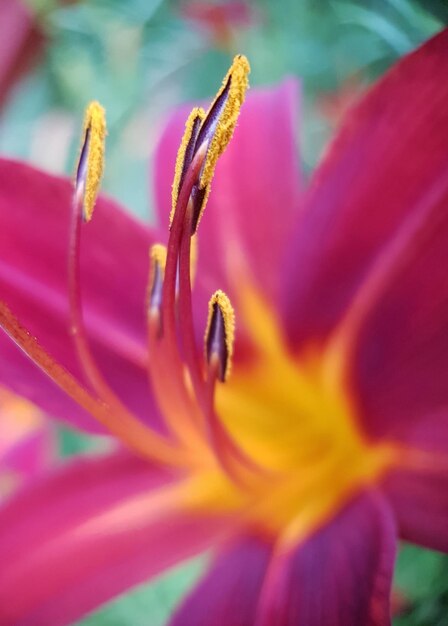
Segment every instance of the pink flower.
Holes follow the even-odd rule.
[[[194,22],[204,30],[208,34],[215,45],[228,49],[234,42],[234,35],[236,30],[244,28],[248,28],[259,21],[259,16],[253,5],[252,6],[245,0],[228,0],[212,3],[199,0],[185,0],[180,5],[180,12],[182,16]]]
[[[398,64],[351,111],[303,197],[294,146],[297,87],[291,80],[272,90],[254,90],[245,103],[233,142],[218,164],[206,211],[197,229],[197,269],[191,268],[193,232],[216,158],[229,140],[244,90],[245,64],[240,58],[206,119],[199,109],[192,113],[177,164],[172,222],[166,259],[158,241],[165,241],[173,167],[186,115],[176,113],[164,134],[158,153],[156,179],[162,231],[149,230],[107,199],[99,197],[90,224],[82,224],[81,208],[89,219],[101,173],[102,112],[96,104],[89,111],[74,201],[71,183],[6,160],[0,162],[0,240],[1,324],[22,351],[4,336],[1,340],[0,381],[47,411],[83,428],[115,434],[129,449],[78,460],[30,485],[1,508],[0,520],[0,623],[6,625],[66,624],[129,587],[202,550],[213,549],[209,570],[172,619],[172,626],[389,625],[389,597],[397,537],[448,551],[447,333],[448,143],[448,31],[444,31]],[[205,357],[195,338],[206,330]],[[235,305],[237,332],[233,345],[233,309]],[[146,392],[148,370],[153,393]],[[148,284],[148,249],[152,256]]]
[[[41,50],[45,38],[37,25],[31,10],[24,0],[3,0],[0,9],[0,19],[2,26],[2,36],[0,40],[0,106],[4,103],[10,89],[19,75],[33,63]]]

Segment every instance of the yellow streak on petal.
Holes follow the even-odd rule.
[[[201,123],[205,117],[205,111],[201,108],[196,107],[191,112],[185,124],[185,128],[183,136],[177,155],[176,159],[174,180],[172,186],[172,207],[169,219],[170,226],[172,224],[180,191],[180,187],[186,154],[192,135],[194,127],[198,119]]]
[[[87,168],[83,200],[83,207],[85,220],[88,221],[92,218],[95,203],[99,191],[104,170],[105,152],[105,139],[107,132],[106,127],[105,110],[98,102],[94,101],[88,105],[85,114],[84,121],[83,144],[88,140]]]
[[[212,470],[205,472],[194,472],[186,478],[179,478],[157,488],[150,489],[145,493],[138,493],[117,501],[111,508],[78,525],[69,531],[73,538],[83,539],[98,536],[117,536],[149,527],[153,524],[165,520],[175,520],[177,516],[188,515],[207,516],[212,518],[223,513],[236,510],[241,503],[241,498],[239,494],[230,483],[226,482],[221,473]]]
[[[179,500],[184,490],[184,485],[175,483],[155,490],[150,490],[146,493],[140,493],[119,501],[109,509],[97,515],[77,526],[72,532],[72,537],[82,537],[98,535],[117,535],[134,531],[147,526],[152,522],[163,516],[174,513],[179,510]]]
[[[208,316],[205,337],[205,346],[207,343],[207,339],[210,333],[213,314],[215,304],[219,307],[224,321],[225,340],[228,356],[224,375],[226,380],[227,380],[231,370],[235,336],[235,313],[229,298],[222,290],[218,290],[212,295],[208,305]]]
[[[237,55],[234,59],[232,65],[229,70],[223,81],[221,89],[217,93],[216,97],[209,110],[210,111],[216,101],[226,88],[228,82],[230,79],[230,85],[226,101],[208,150],[201,177],[200,187],[204,188],[210,185],[218,159],[224,151],[232,137],[248,86],[248,76],[250,72],[250,66],[247,58],[243,55]]]

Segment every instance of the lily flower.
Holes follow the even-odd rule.
[[[209,36],[212,42],[218,47],[228,49],[233,45],[235,37],[235,31],[242,29],[249,28],[260,21],[260,17],[257,13],[254,6],[249,4],[246,0],[227,0],[224,2],[210,3],[199,0],[186,0],[180,4],[179,11],[181,16],[191,21],[204,30]]]
[[[38,24],[37,19],[32,10],[23,0],[4,0],[0,9],[0,17],[2,25],[3,36],[0,42],[0,107],[3,106],[11,89],[19,77],[34,64],[44,46],[45,37]]]
[[[74,192],[70,183],[19,163],[0,161],[0,323],[8,335],[1,338],[0,381],[52,414],[81,427],[113,434],[124,446],[112,452],[81,458],[47,474],[11,498],[0,511],[0,624],[19,626],[67,624],[120,592],[205,549],[211,556],[206,574],[172,617],[171,626],[325,626],[382,626],[390,623],[390,591],[397,537],[448,552],[447,328],[448,180],[448,31],[444,31],[401,61],[351,110],[303,196],[295,150],[296,85],[290,80],[276,88],[254,91],[245,102],[235,137],[228,148],[247,87],[248,61],[237,56],[208,114],[198,107],[189,115],[181,141],[178,113],[167,127],[159,147],[156,177],[161,231],[150,230],[98,193],[104,161],[105,113],[96,102],[88,108]]]

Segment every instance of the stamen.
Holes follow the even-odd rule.
[[[229,299],[225,293],[219,290],[213,294],[209,302],[209,311],[205,341],[205,355],[208,366],[205,393],[205,411],[209,437],[217,459],[230,478],[244,488],[248,486],[253,486],[261,474],[266,475],[265,469],[261,467],[251,458],[245,452],[229,434],[216,412],[215,407],[215,388],[218,381],[225,382],[228,378],[230,372],[235,330],[235,318],[234,311]]]
[[[195,397],[202,413],[206,432],[215,452],[215,456],[225,470],[235,481],[244,482],[260,473],[259,469],[229,436],[214,410],[214,391],[217,380],[224,380],[229,371],[233,346],[233,320],[231,304],[222,292],[215,294],[215,299],[224,311],[224,327],[222,334],[225,347],[220,353],[221,368],[215,368],[219,361],[212,354],[216,351],[211,346],[208,370],[204,372],[195,339],[191,297],[191,241],[204,207],[210,188],[210,181],[218,158],[231,138],[247,84],[248,62],[242,57],[237,57],[215,101],[197,133],[197,120],[203,116],[195,109],[187,121],[183,144],[179,152],[173,195],[173,207],[162,300],[163,332],[161,343],[165,344],[164,354],[172,356],[177,363],[181,360],[177,339],[175,310],[176,300],[176,287],[178,287],[178,312],[179,334]],[[206,184],[203,188],[201,183],[207,158],[209,162]],[[207,157],[213,141],[212,157]],[[197,141],[193,147],[193,137]]]
[[[201,108],[194,108],[191,112],[186,122],[184,134],[177,154],[175,169],[175,174],[172,189],[172,207],[170,215],[170,228],[171,228],[179,197],[180,190],[184,181],[186,173],[191,164],[195,154],[196,140],[202,123],[205,117],[205,111]]]
[[[94,102],[88,106],[85,117],[85,139],[78,169],[79,175],[73,199],[72,221],[70,235],[68,262],[68,280],[70,329],[79,360],[87,379],[98,396],[108,404],[117,413],[135,419],[104,378],[92,353],[83,318],[80,289],[80,262],[81,230],[84,219],[88,220],[93,216],[94,203],[99,190],[104,157],[104,138],[106,132],[104,110],[98,103]],[[84,190],[84,195],[80,194],[80,189]]]
[[[149,323],[153,325],[156,336],[160,336],[162,331],[161,307],[162,303],[163,279],[166,260],[166,247],[160,244],[156,244],[151,247],[150,254],[150,276],[148,288],[148,309]]]
[[[91,395],[85,388],[81,386],[73,376],[53,359],[39,344],[29,331],[23,327],[10,310],[6,304],[0,301],[0,326],[24,353],[57,385],[73,400],[80,406],[89,413],[110,432],[120,438],[122,442],[140,454],[156,461],[176,466],[182,466],[186,461],[184,452],[168,442],[143,424],[131,414],[115,413],[109,405]]]
[[[246,57],[242,55],[237,55],[223,82],[222,86],[210,108],[200,130],[196,143],[198,149],[203,142],[210,143],[201,176],[200,188],[206,187],[212,180],[217,161],[226,148],[232,137],[248,85],[248,75],[250,71],[250,66]]]
[[[232,137],[248,85],[249,64],[245,56],[237,55],[215,99],[206,116],[202,109],[193,109],[187,121],[183,138],[177,155],[176,166],[172,197],[172,210],[170,216],[170,227],[172,226],[181,188],[186,174],[195,156],[203,150],[205,154],[198,180],[193,183],[191,191],[191,198],[193,210],[192,217],[192,233],[196,232],[200,220],[202,216],[209,196],[211,183],[217,162]]]
[[[172,345],[170,348],[173,354],[178,354],[177,346],[175,320],[176,298],[176,287],[178,279],[178,265],[180,248],[185,225],[185,219],[187,212],[187,207],[191,202],[191,192],[198,180],[205,156],[205,150],[202,149],[195,153],[192,161],[185,174],[185,178],[180,191],[172,221],[167,249],[167,257],[165,271],[165,278],[163,287],[162,302],[163,340]]]
[[[228,377],[230,372],[233,350],[235,326],[235,317],[233,308],[227,295],[222,291],[218,289],[213,295],[209,302],[209,309],[207,327],[205,338],[205,348],[206,358],[209,365],[214,361],[216,361],[218,372],[218,379],[223,383]]]
[[[106,132],[105,111],[98,102],[91,102],[85,111],[83,141],[77,166],[75,182],[75,195],[76,201],[82,205],[83,213],[83,219],[88,222],[92,216],[96,199],[100,188],[104,167],[105,140]]]
[[[163,333],[161,311],[164,273],[166,258],[166,247],[156,243],[150,250],[151,263],[148,296],[148,346],[149,350],[148,371],[150,384],[166,423],[172,432],[182,441],[191,441],[195,439],[199,446],[204,444],[204,438],[199,436],[197,426],[201,421],[199,410],[185,383],[184,368],[178,353],[172,354],[169,342],[168,347],[163,340]]]
[[[189,369],[195,394],[200,398],[203,391],[204,383],[204,375],[195,338],[192,304],[191,285],[191,243],[192,239],[191,230],[191,224],[193,217],[193,207],[191,197],[185,217],[184,229],[179,254],[179,296],[178,305],[180,333],[186,362]]]

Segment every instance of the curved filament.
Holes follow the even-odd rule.
[[[44,373],[75,402],[90,414],[110,432],[120,438],[123,443],[141,455],[149,458],[154,461],[176,466],[182,466],[185,462],[185,458],[182,452],[143,424],[130,413],[117,413],[105,402],[100,400],[93,396],[77,382],[75,378],[59,364],[41,347],[36,339],[19,322],[6,304],[0,301],[0,325],[9,336],[22,350]]]

